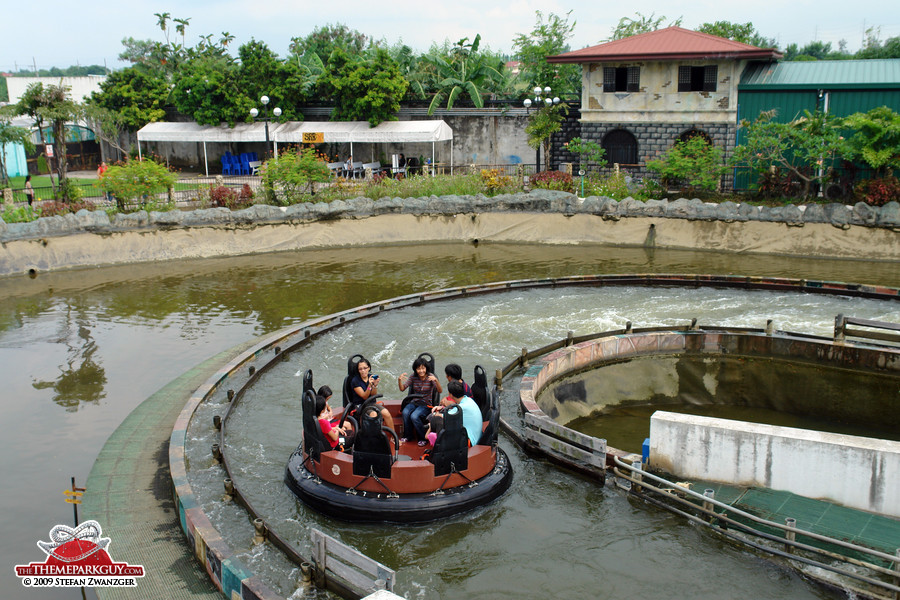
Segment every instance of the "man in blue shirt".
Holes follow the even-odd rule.
[[[463,423],[472,446],[477,445],[482,433],[482,417],[480,409],[474,400],[465,394],[464,384],[459,381],[452,381],[446,386],[451,400],[457,403],[463,411]]]

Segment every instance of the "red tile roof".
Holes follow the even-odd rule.
[[[776,49],[764,49],[712,35],[674,26],[665,28],[546,58],[549,63],[579,63],[625,61],[662,61],[719,58],[746,59],[776,59],[782,56]]]

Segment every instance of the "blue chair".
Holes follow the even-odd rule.
[[[249,175],[251,174],[251,168],[249,164],[250,160],[248,153],[241,153],[239,160],[239,173]]]
[[[228,154],[226,154],[221,157],[222,169],[222,175],[229,175],[234,174],[231,159],[232,157]]]

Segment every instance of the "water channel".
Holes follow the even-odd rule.
[[[0,375],[4,384],[4,435],[0,441],[1,470],[16,489],[0,498],[5,565],[0,574],[4,597],[30,597],[13,574],[12,565],[42,558],[35,545],[54,524],[71,522],[72,512],[61,496],[73,476],[83,484],[100,447],[123,419],[141,401],[193,365],[246,340],[316,316],[415,291],[510,279],[598,273],[671,272],[786,276],[900,286],[897,264],[584,247],[430,245],[303,252],[74,271],[0,279]],[[511,582],[539,596],[559,590],[561,571],[569,590],[608,598],[628,596],[671,597],[672,584],[695,597],[741,597],[753,594],[776,598],[824,597],[822,592],[735,549],[717,544],[679,521],[635,504],[611,491],[586,487],[584,481],[508,450],[515,460],[516,488],[493,512],[479,513],[481,520],[432,525],[390,535],[374,530],[357,541],[362,552],[387,552],[386,562],[414,570],[409,580],[423,583],[403,590],[411,597],[482,597],[512,594]],[[737,313],[747,310],[739,292],[702,307],[695,296],[675,307],[671,297],[659,296],[654,322],[641,322],[651,314],[637,310],[649,301],[638,293],[624,298],[619,311],[593,323],[593,329],[620,327],[625,319],[643,325],[679,322],[694,316],[716,320],[709,309],[734,302]],[[503,361],[541,336],[559,337],[571,328],[569,315],[550,298],[513,307],[504,330],[534,330],[522,308],[532,311],[531,318],[547,320],[536,337],[512,340],[509,347],[472,348],[481,362]],[[821,296],[804,299],[821,333],[838,311],[853,314],[859,300],[837,299],[837,306],[821,308]],[[774,318],[780,328],[795,328],[782,315],[788,300],[776,295],[750,301],[761,318]],[[397,346],[395,358],[383,360],[383,369],[404,369],[415,349]],[[336,384],[339,366],[317,375],[317,382]],[[462,311],[457,322],[448,314],[450,331],[464,329],[469,311]],[[472,547],[482,548],[478,565],[466,559]],[[58,591],[47,598],[75,598],[78,591]],[[460,359],[470,370],[475,353]],[[388,346],[387,332],[381,332],[380,345]],[[442,557],[434,565],[427,556]]]

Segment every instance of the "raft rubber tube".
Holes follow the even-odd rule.
[[[506,454],[498,447],[495,467],[490,473],[476,481],[476,485],[463,485],[436,493],[432,492],[395,495],[367,492],[347,493],[347,489],[324,481],[314,475],[304,464],[302,455],[298,452],[291,454],[285,469],[285,484],[302,501],[316,511],[339,520],[352,522],[422,523],[455,515],[489,503],[503,494],[510,486],[512,479],[512,467]]]

